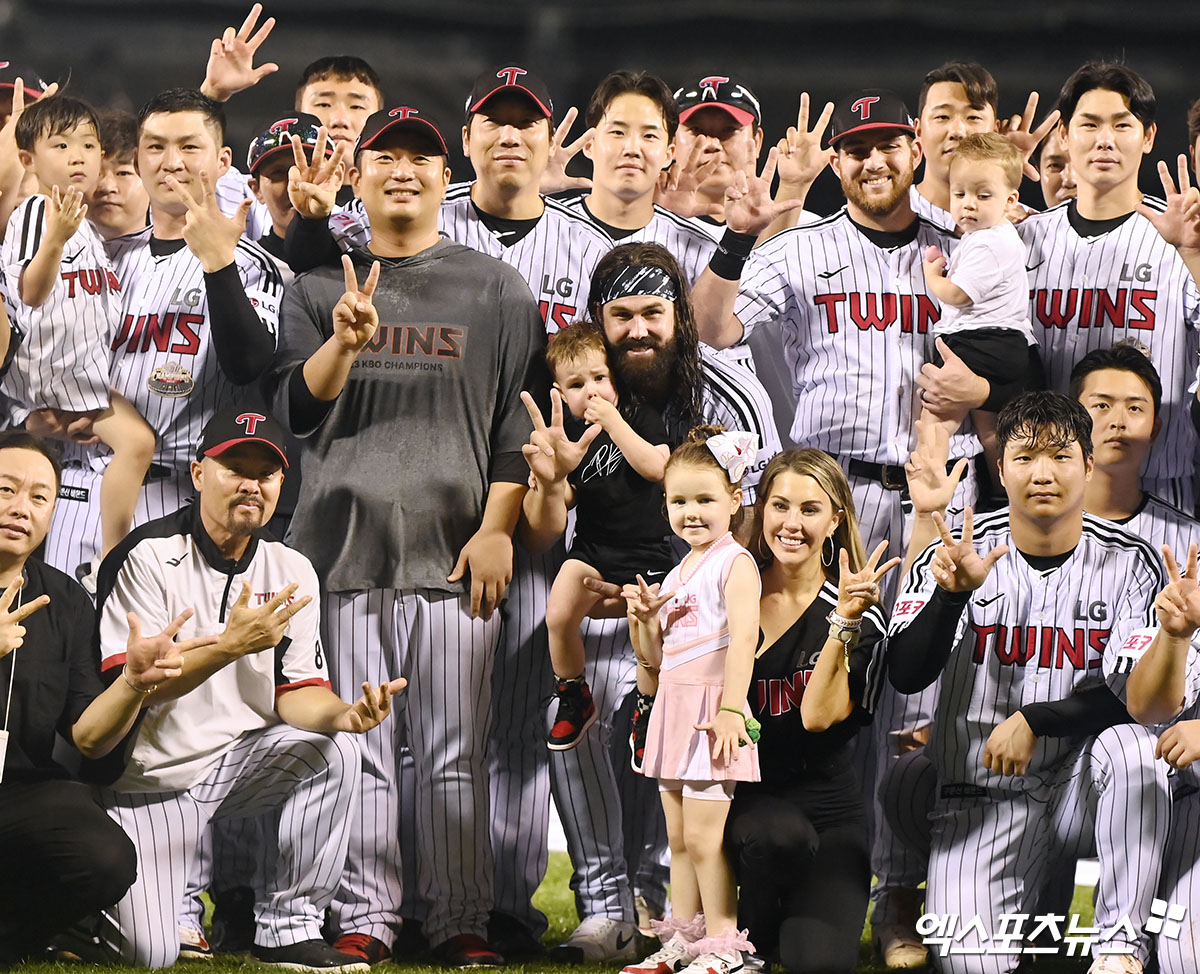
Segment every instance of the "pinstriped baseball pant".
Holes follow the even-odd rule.
[[[1192,792],[1172,802],[1171,827],[1159,889],[1159,897],[1168,903],[1186,906],[1186,913],[1178,932],[1165,926],[1155,940],[1161,974],[1192,974],[1200,969],[1200,793]]]
[[[213,769],[187,791],[156,793],[124,793],[102,788],[100,802],[134,842],[138,857],[138,879],[119,903],[104,915],[104,939],[125,962],[155,969],[174,965],[179,949],[177,918],[200,836],[211,820],[252,816],[279,808],[279,861],[265,901],[256,905],[256,943],[271,948],[319,938],[322,918],[345,862],[350,820],[356,811],[360,760],[359,743],[353,736],[319,734],[282,725],[246,733],[227,749]]]
[[[491,676],[501,620],[500,612],[487,621],[469,615],[469,596],[430,590],[377,589],[354,593],[329,593],[324,600],[323,627],[334,690],[345,699],[356,699],[365,680],[375,685],[403,676],[410,685],[397,699],[391,724],[364,738],[360,812],[350,817],[350,841],[345,871],[332,905],[334,929],[340,933],[364,933],[390,944],[399,930],[404,876],[414,873],[419,899],[425,905],[424,932],[434,946],[459,933],[484,935],[493,897],[493,875],[489,829],[486,751],[491,709]],[[401,802],[412,799],[415,838],[401,846]]]

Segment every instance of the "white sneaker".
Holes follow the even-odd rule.
[[[568,964],[589,963],[627,962],[636,958],[636,928],[634,923],[601,916],[592,916],[584,919],[564,943],[550,952],[550,960]]]
[[[755,974],[768,970],[769,965],[767,959],[757,954],[743,953],[743,965],[745,974]]]
[[[179,924],[178,929],[180,945],[179,956],[180,961],[213,961],[213,952],[203,933],[183,924]]]
[[[1144,966],[1135,956],[1127,954],[1105,954],[1096,958],[1089,969],[1087,974],[1143,974]]]
[[[679,972],[679,974],[736,974],[743,971],[744,966],[741,951],[713,951],[699,956]]]
[[[621,974],[673,974],[687,967],[695,958],[690,949],[691,944],[676,933],[663,948],[647,957],[639,963],[626,966]]]

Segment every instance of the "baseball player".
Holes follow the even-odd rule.
[[[1200,950],[1200,925],[1197,920],[1200,901],[1200,796],[1195,763],[1200,756],[1200,670],[1194,650],[1196,630],[1200,623],[1200,597],[1198,593],[1196,544],[1191,542],[1182,573],[1169,546],[1163,549],[1170,583],[1156,599],[1157,627],[1152,624],[1130,635],[1121,645],[1111,641],[1104,657],[1104,672],[1110,686],[1127,702],[1130,714],[1152,728],[1158,739],[1154,754],[1170,767],[1173,800],[1170,832],[1158,893],[1161,905],[1156,942],[1158,969],[1164,974],[1181,974],[1195,969]]]
[[[511,536],[529,475],[519,448],[528,437],[529,420],[518,394],[531,385],[544,396],[539,367],[546,332],[528,287],[512,267],[439,237],[436,223],[449,178],[444,138],[422,110],[402,105],[370,117],[356,148],[354,185],[373,226],[370,249],[346,257],[342,269],[319,269],[298,279],[286,299],[282,348],[272,371],[276,400],[295,432],[308,434],[306,475],[290,537],[314,559],[325,579],[327,639],[336,685],[356,685],[371,674],[404,673],[428,696],[428,706],[405,708],[404,733],[415,767],[415,790],[416,856],[424,932],[442,961],[456,966],[502,962],[483,938],[492,901],[492,874],[484,767],[491,708],[491,670],[501,618],[493,612],[511,575]],[[398,738],[382,734],[366,743],[362,815],[352,817],[348,868],[333,904],[333,924],[342,944],[375,961],[387,956],[400,921]]]
[[[111,386],[131,402],[158,436],[154,458],[134,516],[135,525],[174,510],[193,493],[187,465],[204,424],[217,409],[259,401],[255,383],[272,358],[283,284],[272,260],[260,247],[242,238],[247,200],[232,219],[220,212],[212,181],[229,166],[231,150],[224,146],[224,115],[219,105],[192,89],[172,89],[155,96],[139,112],[138,168],[151,202],[152,227],[110,242],[108,249],[121,289],[121,320],[112,341]],[[104,465],[91,451],[77,451],[68,458],[47,548],[48,562],[71,574],[98,551],[96,498],[98,475],[92,467]]]
[[[1078,69],[1064,84],[1059,102],[1062,116],[1058,131],[1068,150],[1077,186],[1076,199],[1023,221],[1018,228],[1025,243],[1031,291],[1031,315],[1050,388],[1066,389],[1073,364],[1089,351],[1131,336],[1146,346],[1163,382],[1162,432],[1153,446],[1145,476],[1146,490],[1189,511],[1194,506],[1193,461],[1198,441],[1187,416],[1188,389],[1194,377],[1193,362],[1200,347],[1196,327],[1200,304],[1196,281],[1200,273],[1200,218],[1182,218],[1188,181],[1185,161],[1180,160],[1178,193],[1164,163],[1159,168],[1166,199],[1143,196],[1136,182],[1142,157],[1152,150],[1156,133],[1154,92],[1147,82],[1125,65],[1091,62]]]
[[[359,748],[347,735],[367,733],[389,715],[391,695],[404,688],[404,679],[362,685],[363,695],[350,705],[330,691],[321,643],[318,580],[310,562],[299,553],[260,535],[277,499],[287,460],[281,429],[263,412],[233,410],[216,414],[204,429],[191,470],[198,501],[135,530],[103,564],[98,594],[100,670],[141,696],[141,716],[111,762],[90,767],[91,779],[105,783],[100,801],[135,843],[139,875],[130,890],[105,916],[104,940],[125,962],[156,968],[171,966],[178,952],[177,913],[200,835],[210,820],[236,819],[278,809],[279,866],[258,909],[254,956],[266,964],[311,971],[366,970],[362,959],[336,950],[320,939],[321,922],[344,862],[360,769]],[[140,681],[125,666],[129,646],[140,640],[151,631],[163,679]]]
[[[1040,146],[1034,162],[1038,169],[1040,184],[1046,209],[1052,208],[1075,197],[1077,193],[1075,178],[1066,146],[1056,125],[1048,134]]]
[[[1000,930],[1000,915],[1031,914],[1051,860],[1098,849],[1102,865],[1096,908],[1096,924],[1107,931],[1129,918],[1105,945],[1147,960],[1148,944],[1141,932],[1157,885],[1169,814],[1165,771],[1153,762],[1153,739],[1143,728],[1121,723],[1123,709],[1098,677],[1105,645],[1147,624],[1154,596],[1166,582],[1149,544],[1083,512],[1085,486],[1092,473],[1091,420],[1083,406],[1057,393],[1030,393],[1006,406],[999,421],[1002,478],[1012,506],[974,522],[968,509],[960,540],[953,539],[943,519],[934,514],[940,537],[914,557],[889,627],[889,677],[901,692],[914,692],[940,679],[941,689],[928,752],[939,776],[926,900],[927,913],[981,919],[987,934]],[[942,971],[1012,972],[1021,958],[992,948],[992,952],[938,954],[936,961]],[[1130,970],[1111,954],[1094,949],[1093,973]],[[947,933],[968,952],[983,941],[983,935],[964,927]]]
[[[288,196],[288,173],[294,161],[293,135],[297,136],[308,159],[316,151],[322,122],[314,115],[298,112],[292,115],[275,120],[251,141],[247,155],[247,168],[250,175],[248,185],[256,200],[266,206],[271,218],[270,228],[256,242],[273,257],[286,285],[291,283],[293,275],[286,262],[284,244],[287,228],[297,214]]]
[[[586,673],[599,719],[577,747],[551,755],[552,785],[575,871],[572,881],[581,922],[554,955],[561,963],[628,961],[635,955],[635,892],[653,904],[665,903],[665,831],[652,782],[631,773],[626,748],[628,724],[614,724],[614,716],[635,689],[635,662],[623,620],[585,620]],[[604,328],[611,368],[619,381],[637,371],[639,388],[648,389],[646,403],[664,414],[669,443],[681,442],[692,427],[702,422],[750,431],[759,436],[764,449],[742,484],[752,498],[765,465],[780,449],[766,394],[752,373],[702,347],[696,337],[693,310],[683,270],[664,246],[649,243],[621,244],[603,257],[592,279],[588,314]],[[645,294],[602,303],[605,282],[630,269],[648,269],[665,276],[677,297],[675,302]],[[547,545],[557,538],[528,539],[531,549]],[[549,432],[551,438],[566,436],[560,425]]]
[[[845,466],[868,551],[885,539],[898,548],[904,535],[901,500],[918,386],[941,308],[927,290],[922,267],[924,247],[954,248],[954,237],[912,213],[909,189],[921,153],[904,103],[894,94],[881,90],[856,92],[837,103],[828,131],[831,162],[846,195],[847,207],[823,221],[777,234],[749,255],[755,237],[774,216],[767,179],[755,181],[740,207],[727,207],[728,231],[696,288],[701,340],[725,348],[762,323],[778,321],[798,403],[790,434],[792,441],[828,451]],[[916,916],[902,916],[884,890],[916,888],[925,876],[920,861],[908,860],[877,815],[872,863],[878,880],[874,920],[880,952],[886,958],[920,944],[911,929]],[[928,723],[933,709],[932,693],[907,702],[886,688],[881,695],[872,734],[860,738],[874,743],[874,756],[864,754],[869,789],[880,778],[903,738]],[[951,458],[972,457],[980,450],[974,435],[959,433],[951,439]],[[939,342],[946,365],[975,380],[955,354]],[[974,496],[974,478],[969,475],[959,491],[968,499]]]

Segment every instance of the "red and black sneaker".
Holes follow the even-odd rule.
[[[366,934],[352,933],[339,936],[333,945],[336,951],[359,957],[372,966],[388,961],[392,956],[390,948],[383,941]]]
[[[655,697],[637,691],[636,703],[632,714],[631,731],[629,742],[631,753],[631,767],[636,773],[643,774],[644,753],[646,744],[650,711]]]
[[[445,966],[457,968],[482,967],[498,967],[506,965],[503,956],[493,949],[483,937],[470,934],[461,934],[451,938],[434,948],[433,953],[437,960]]]
[[[547,746],[553,750],[567,750],[576,746],[587,729],[594,723],[598,716],[592,697],[592,693],[585,679],[556,680],[555,695],[558,703],[554,722],[547,738]]]

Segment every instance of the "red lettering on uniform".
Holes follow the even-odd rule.
[[[846,294],[842,293],[814,295],[813,302],[818,305],[824,307],[827,317],[827,329],[829,334],[837,334],[839,330],[836,311],[836,305],[846,300]]]
[[[1039,322],[1046,327],[1065,328],[1074,314],[1078,298],[1077,289],[1071,289],[1065,292],[1061,289],[1054,289],[1050,291],[1036,291],[1035,314]],[[1066,304],[1062,302],[1066,295]]]
[[[756,680],[757,700],[756,712],[762,713],[767,708],[768,702],[767,693],[768,695],[768,681],[764,680]]]
[[[1091,289],[1084,289],[1080,295],[1080,309],[1078,319],[1078,327],[1083,328],[1089,327],[1092,322],[1092,309],[1094,293]]]
[[[440,327],[438,333],[439,344],[436,353],[438,357],[451,358],[461,358],[462,352],[462,346],[460,340],[464,333],[464,329],[448,326]]]
[[[1009,639],[1005,641],[997,641],[996,650],[996,655],[1001,665],[1012,665],[1018,662],[1024,662],[1022,650],[1022,639],[1025,627],[1013,626],[1008,633]]]
[[[66,272],[61,275],[63,280],[68,284],[68,291],[67,298],[75,298],[75,282],[78,272],[73,271],[71,272]]]
[[[86,294],[93,295],[98,294],[102,291],[103,279],[100,273],[95,270],[80,270],[78,281]]]
[[[1085,655],[1084,630],[1076,628],[1070,633],[1060,629],[1059,634],[1055,664],[1055,668],[1061,669],[1069,661],[1073,668],[1082,669],[1085,664]]]
[[[1094,658],[1090,659],[1087,665],[1088,669],[1094,669],[1102,666],[1102,658],[1112,630],[1088,630],[1088,646],[1095,654]]]
[[[148,351],[152,341],[159,352],[166,351],[169,345],[176,315],[176,312],[166,312],[160,321],[157,315],[151,315],[143,334],[141,345],[141,352]]]
[[[1114,296],[1110,296],[1108,291],[1102,289],[1096,290],[1096,309],[1094,323],[1094,327],[1102,327],[1106,322],[1117,328],[1124,328],[1126,321],[1126,306],[1127,292],[1123,289],[1118,288]]]
[[[782,713],[785,713],[793,707],[799,708],[804,690],[804,673],[802,671],[796,673],[792,679],[785,678],[779,681],[781,685],[781,697]]]
[[[981,626],[972,624],[971,628],[975,631],[976,637],[975,645],[973,653],[973,662],[980,664],[984,662],[986,654],[987,638],[995,632],[997,626]]]
[[[1038,665],[1041,668],[1050,668],[1053,664],[1053,659],[1055,639],[1055,630],[1044,626],[1041,630],[1041,644]]]
[[[971,624],[976,636],[972,654],[972,662],[983,665],[987,660],[989,648],[999,663],[1005,666],[1025,666],[1036,659],[1035,665],[1041,669],[1094,669],[1101,665],[1103,655],[1111,630],[1078,628],[1067,630],[1055,627],[1029,626],[983,626]],[[1089,649],[1095,657],[1088,659]]]
[[[779,680],[773,679],[769,681],[769,694],[770,712],[774,715],[781,713]]]
[[[1155,311],[1151,304],[1157,299],[1157,291],[1137,289],[1129,291],[1131,311],[1139,314],[1143,317],[1136,319],[1131,318],[1128,323],[1130,329],[1153,330],[1155,326]]]
[[[547,300],[540,300],[539,309],[543,322],[548,326],[553,324],[556,331],[566,327],[575,318],[577,308],[556,302],[552,304]]]
[[[175,318],[175,329],[181,337],[170,347],[169,351],[175,354],[184,355],[196,355],[200,347],[200,339],[196,329],[202,325],[205,319],[202,315],[178,313]]]
[[[896,294],[852,293],[850,297],[850,313],[852,321],[862,330],[873,328],[882,331],[896,320]],[[866,310],[862,309],[865,301]]]
[[[146,324],[147,319],[147,315],[139,315],[136,320],[126,348],[126,354],[137,352],[142,332]]]
[[[129,332],[134,319],[131,315],[126,314],[120,324],[118,331],[111,344],[111,350],[116,351],[125,340]]]
[[[922,334],[927,334],[929,325],[937,322],[940,318],[940,306],[930,297],[926,295],[917,295],[917,333]]]
[[[112,292],[120,292],[120,282],[116,275],[111,271],[106,269],[104,273],[106,277],[109,289]]]

